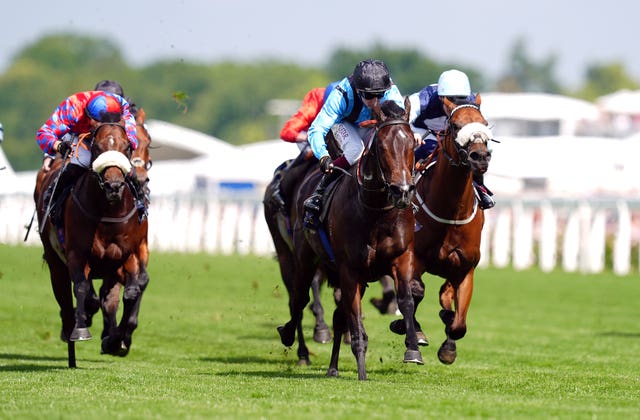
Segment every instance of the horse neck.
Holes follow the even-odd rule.
[[[417,188],[419,194],[423,195],[423,199],[429,203],[429,206],[439,210],[440,214],[454,214],[458,212],[465,213],[473,207],[475,198],[473,189],[472,178],[472,174],[469,167],[458,164],[457,153],[451,139],[445,139],[442,147],[437,154],[436,158],[436,162],[431,170],[431,174],[427,173],[421,180]],[[452,145],[447,148],[447,144]]]
[[[361,201],[365,208],[378,209],[390,209],[391,205],[388,192],[385,186],[385,181],[382,177],[382,174],[377,157],[368,152],[362,156],[360,161],[357,175],[358,179],[358,195],[359,201]]]

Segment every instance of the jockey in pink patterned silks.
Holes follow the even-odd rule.
[[[53,199],[73,185],[82,172],[90,168],[91,150],[88,138],[80,139],[79,135],[91,131],[92,121],[113,123],[124,122],[125,130],[133,151],[137,148],[136,123],[134,118],[130,111],[129,103],[122,97],[116,94],[102,91],[86,91],[74,94],[65,99],[54,111],[50,117],[37,132],[36,137],[37,143],[44,153],[42,171],[48,172],[57,152],[63,157],[71,152],[69,163],[60,176]],[[127,179],[132,188],[134,195],[144,198],[144,194],[135,176],[128,174]]]

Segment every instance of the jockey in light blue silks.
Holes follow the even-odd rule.
[[[357,64],[352,75],[341,80],[328,96],[320,112],[308,130],[308,138],[310,146],[314,154],[319,160],[323,175],[312,195],[304,203],[304,208],[316,220],[321,211],[322,203],[322,196],[326,187],[340,174],[332,169],[336,166],[348,170],[360,157],[365,147],[365,139],[369,138],[374,128],[360,128],[359,123],[373,118],[371,109],[376,103],[391,100],[395,101],[400,107],[404,108],[403,98],[398,89],[392,82],[388,69],[383,61],[372,59],[367,59]],[[333,161],[329,155],[325,141],[325,137],[330,130],[342,148],[343,154]]]

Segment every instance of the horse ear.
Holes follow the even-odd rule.
[[[442,97],[443,104],[444,110],[447,116],[450,116],[452,111],[455,107],[456,106],[449,98],[445,96],[446,97]]]
[[[409,121],[411,108],[411,104],[409,98],[409,96],[405,96],[404,105],[405,112],[404,116],[404,120]]]
[[[480,106],[481,104],[481,95],[478,93],[477,92],[475,96],[476,98],[476,105]]]
[[[386,118],[384,114],[381,109],[380,105],[380,101],[375,101],[375,103],[373,107],[372,108],[373,115],[379,120],[383,122]]]
[[[136,114],[136,122],[141,125],[145,123],[146,115],[146,114],[143,108],[139,108]]]

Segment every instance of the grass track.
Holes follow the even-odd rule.
[[[381,316],[368,302],[364,306],[369,345],[367,359],[368,381],[359,383],[354,358],[349,348],[342,346],[339,378],[325,378],[331,348],[311,341],[311,312],[305,311],[305,328],[313,356],[311,367],[296,367],[295,348],[284,349],[274,328],[288,320],[286,292],[273,259],[254,257],[214,257],[203,255],[152,254],[149,268],[151,281],[143,300],[139,324],[130,354],[123,359],[100,355],[100,339],[76,344],[78,369],[66,369],[66,347],[58,338],[60,323],[40,249],[0,245],[0,418],[310,418],[319,419],[390,418],[640,418],[640,276],[589,275],[488,269],[476,273],[475,292],[468,319],[468,335],[458,343],[458,360],[449,367],[437,362],[436,349],[445,337],[437,313],[438,278],[425,277],[428,293],[418,314],[432,344],[422,350],[425,366],[403,364],[404,340],[388,331],[389,316]],[[329,291],[324,290],[328,320],[333,307]],[[364,299],[380,295],[379,285],[373,284]],[[91,329],[94,337],[100,337],[99,316]]]

